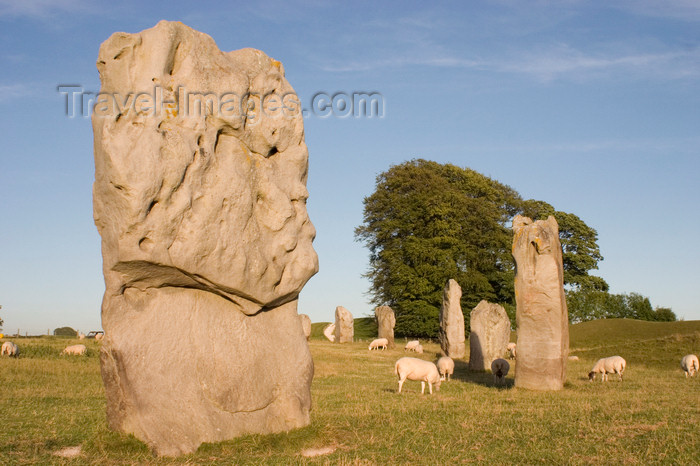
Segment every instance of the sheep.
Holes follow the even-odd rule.
[[[491,369],[494,379],[494,384],[499,385],[505,384],[505,378],[509,371],[510,365],[505,359],[499,358],[494,360],[491,364]]]
[[[87,350],[86,346],[81,344],[77,344],[79,345],[74,345],[66,347],[62,352],[61,354],[74,355],[85,355]]]
[[[82,340],[86,338],[84,337],[86,337],[84,333],[80,332],[78,332],[78,336],[77,334],[79,340]]]
[[[415,351],[415,348],[420,345],[419,340],[412,340],[407,343],[404,349],[405,352],[407,350],[411,351]]]
[[[18,357],[20,352],[18,347],[15,343],[8,341],[7,341],[2,344],[0,351],[1,356],[6,354],[6,355],[14,357]]]
[[[444,357],[439,358],[436,365],[441,376],[441,380],[445,381],[449,381],[452,374],[453,376],[455,365],[453,359],[447,356],[442,356]]]
[[[579,359],[579,357],[574,355],[570,355],[572,356],[568,356],[568,360],[573,361],[578,361]]]
[[[681,363],[681,367],[685,372],[686,379],[688,376],[693,377],[695,373],[699,371],[700,364],[697,356],[693,354],[688,354],[682,358]]]
[[[398,393],[401,393],[402,386],[406,379],[417,381],[421,381],[421,394],[424,394],[425,382],[427,382],[429,387],[429,393],[432,394],[432,386],[435,385],[436,391],[439,391],[440,387],[442,381],[437,367],[434,363],[411,357],[403,357],[396,362],[395,367],[395,374],[399,377],[398,386]]]
[[[419,345],[416,346],[414,350],[416,353],[421,354],[424,352],[423,346],[419,344]]]
[[[388,344],[388,339],[384,338],[379,338],[374,340],[370,343],[368,350],[369,348],[370,352],[373,349],[379,350],[377,349],[381,348],[386,351]]]
[[[589,381],[593,381],[596,373],[601,373],[601,381],[604,382],[608,380],[608,373],[617,373],[621,382],[623,379],[623,373],[626,367],[626,362],[621,356],[610,356],[612,357],[602,358],[598,360],[588,375]]]
[[[508,343],[507,347],[508,355],[509,359],[515,359],[516,357],[516,343],[510,342],[512,343]]]

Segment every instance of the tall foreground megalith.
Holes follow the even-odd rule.
[[[566,377],[566,363],[569,349],[568,314],[563,285],[563,275],[562,252],[557,221],[551,216],[546,220],[533,221],[529,218],[518,215],[513,220],[514,239],[512,252],[516,263],[515,292],[516,296],[517,344],[517,360],[515,374],[515,386],[540,390],[558,390],[562,388]]]
[[[442,351],[447,356],[454,358],[463,358],[466,353],[464,317],[462,311],[460,302],[462,294],[461,286],[453,279],[449,279],[446,284],[443,293],[443,300],[439,317],[439,339]]]
[[[497,304],[482,300],[470,313],[470,352],[469,369],[476,371],[484,371],[490,368],[493,361],[504,356],[509,340],[511,332],[511,324],[505,309]]]
[[[394,336],[394,329],[396,321],[394,311],[388,306],[378,306],[375,310],[375,315],[378,327],[378,338],[386,338],[388,342],[388,348],[391,349],[395,347]]]
[[[102,238],[103,269],[106,287],[102,307],[102,324],[106,334],[100,356],[109,427],[146,441],[159,456],[192,452],[203,442],[219,441],[243,434],[277,432],[308,425],[313,364],[297,313],[297,295],[319,266],[312,243],[315,233],[305,207],[308,156],[300,111],[279,110],[281,98],[289,103],[295,98],[280,63],[255,49],[220,52],[212,38],[180,23],[161,21],[157,26],[137,34],[115,33],[101,45],[97,64],[102,85],[93,113],[96,178],[93,189],[95,223]],[[264,107],[273,103],[279,111]]]

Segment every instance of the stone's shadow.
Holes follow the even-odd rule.
[[[486,372],[476,371],[470,371],[468,362],[461,360],[455,360],[455,369],[452,380],[476,384],[488,387],[492,387],[500,390],[514,388],[514,379],[506,377],[504,385],[497,385],[494,383],[493,376],[490,371]]]

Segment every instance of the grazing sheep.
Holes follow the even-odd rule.
[[[86,346],[82,344],[77,344],[79,345],[74,345],[66,347],[62,352],[61,354],[74,355],[85,355],[87,350]]]
[[[435,385],[437,391],[439,391],[441,380],[437,367],[434,363],[411,357],[403,357],[396,362],[395,367],[395,374],[399,377],[398,388],[398,393],[401,393],[402,386],[406,379],[417,381],[421,381],[421,394],[424,394],[425,381],[428,383],[430,395],[432,392],[432,386]]]
[[[416,353],[421,354],[424,352],[423,346],[419,344],[419,345],[416,346],[414,350]]]
[[[568,356],[568,360],[573,361],[578,361],[579,359],[579,357],[574,355],[570,355],[572,356]]]
[[[380,347],[381,348],[386,351],[388,344],[388,339],[384,338],[379,338],[372,341],[369,346],[369,350],[376,349],[377,351]]]
[[[420,345],[419,340],[412,340],[407,343],[404,349],[404,350],[415,351],[416,347]]]
[[[491,364],[491,368],[494,379],[494,384],[499,385],[505,384],[505,378],[509,371],[510,365],[505,359],[499,358],[494,360]]]
[[[516,357],[516,343],[510,342],[512,343],[508,343],[507,347],[508,355],[510,359],[515,359]]]
[[[697,356],[693,354],[688,354],[682,358],[681,363],[681,367],[685,372],[686,379],[688,376],[693,377],[695,373],[699,371],[700,364]]]
[[[17,345],[12,342],[8,341],[3,343],[0,352],[1,355],[6,355],[14,357],[18,357],[19,353],[19,349]]]
[[[596,373],[601,373],[601,381],[608,381],[608,373],[617,373],[621,382],[623,379],[623,373],[626,367],[626,362],[621,356],[613,356],[611,357],[603,358],[598,361],[588,375],[591,382],[593,381]]]
[[[441,380],[445,381],[449,381],[451,376],[454,372],[454,367],[455,365],[453,359],[447,356],[442,356],[444,357],[439,358],[436,365],[441,376]]]

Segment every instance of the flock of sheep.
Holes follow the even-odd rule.
[[[4,356],[6,355],[12,357],[18,357],[20,353],[19,347],[14,343],[10,341],[5,341],[2,345],[0,352],[0,355]],[[87,349],[85,345],[81,344],[68,346],[62,350],[61,355],[86,355]]]
[[[449,381],[454,372],[455,362],[448,356],[441,356],[436,363],[412,357],[402,357],[395,364],[394,371],[398,379],[398,392],[400,394],[405,380],[421,381],[421,394],[424,394],[425,384],[428,383],[429,393],[433,394],[433,385],[438,392],[443,381]],[[627,365],[625,359],[620,356],[611,356],[598,360],[587,376],[591,382],[595,379],[596,374],[601,374],[601,382],[608,381],[608,374],[617,374],[621,382],[623,378],[623,374]],[[499,385],[505,384],[505,378],[510,369],[510,364],[505,359],[497,358],[491,363],[491,369],[494,379],[494,384]],[[681,365],[686,377],[692,377],[700,370],[698,357],[692,353],[682,357]],[[389,341],[385,338],[379,338],[372,341],[369,346],[369,350],[386,349]],[[405,346],[403,351],[414,351],[418,353],[423,353],[423,348],[418,340],[411,340]],[[511,359],[516,359],[516,343],[509,343],[505,350]],[[569,356],[573,360],[578,360],[577,356]]]

